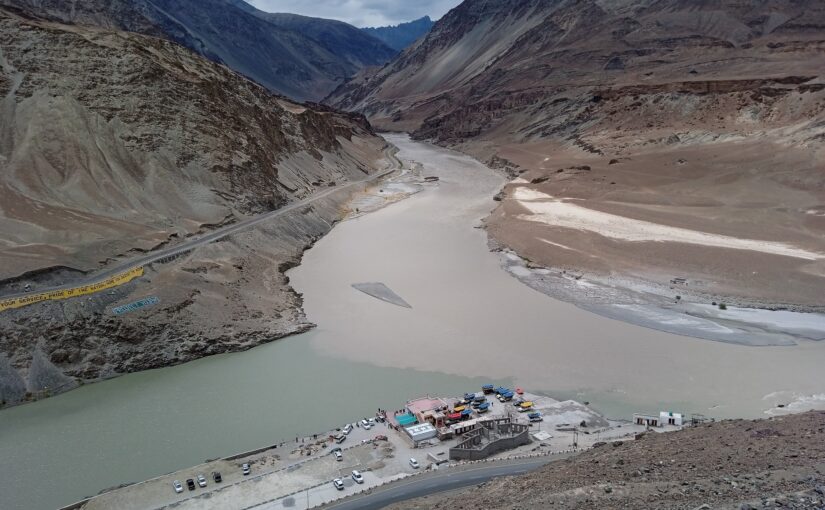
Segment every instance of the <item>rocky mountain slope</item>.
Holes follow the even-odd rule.
[[[392,26],[378,27],[366,27],[361,29],[366,33],[382,41],[388,46],[398,51],[402,51],[428,32],[435,23],[427,15],[416,20]]]
[[[753,510],[767,508],[817,509],[825,506],[825,412],[811,412],[766,420],[717,422],[670,433],[647,433],[640,440],[607,444],[571,458],[552,463],[534,473],[492,481],[454,495],[429,497],[392,505],[393,510],[486,509],[546,508],[563,509],[610,509],[625,508]]]
[[[0,5],[17,8],[57,21],[119,29],[168,39],[187,47],[212,60],[226,65],[274,91],[298,100],[320,100],[344,80],[364,67],[382,64],[397,53],[376,39],[347,24],[335,21],[289,15],[273,15],[258,10],[241,0],[1,0]]]
[[[329,97],[329,103],[366,114],[374,124],[461,149],[518,177],[505,191],[502,204],[488,222],[494,238],[538,265],[654,284],[670,297],[694,293],[706,302],[723,299],[754,306],[819,308],[823,304],[818,290],[825,286],[825,183],[821,170],[825,164],[825,80],[821,64],[825,48],[825,6],[815,1],[742,2],[733,0],[633,0],[611,1],[467,0],[438,21],[429,34],[378,71],[364,71]],[[777,245],[809,253],[805,256],[777,255]],[[673,278],[687,278],[689,288],[670,290]],[[577,207],[562,204],[574,200]]]
[[[253,214],[275,209],[324,189],[362,178],[386,166],[386,142],[375,135],[363,117],[295,103],[270,93],[263,87],[176,44],[164,40],[126,32],[34,20],[0,8],[0,266],[1,293],[21,291],[19,277],[38,285],[68,283],[84,272],[104,268],[107,264]],[[340,219],[348,193],[334,194],[298,213],[204,246],[179,259],[147,268],[142,280],[88,297],[44,303],[0,312],[0,398],[7,403],[21,398],[23,394],[72,384],[73,378],[86,380],[175,363],[214,353],[246,348],[309,327],[300,310],[300,297],[290,289],[283,271],[298,262],[301,252]],[[150,311],[113,316],[110,307],[152,295],[161,302]]]

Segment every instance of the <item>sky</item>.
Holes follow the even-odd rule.
[[[461,2],[461,0],[246,0],[251,4],[259,9],[269,12],[285,12],[317,17],[336,19],[349,23],[358,27],[394,25],[416,19],[428,15],[435,21]]]

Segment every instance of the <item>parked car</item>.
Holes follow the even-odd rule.
[[[242,463],[242,472],[244,476],[249,475],[251,471],[250,467],[248,463],[244,463],[243,465]]]
[[[196,487],[195,488],[195,483],[193,479],[187,479],[186,482],[187,486],[189,491],[194,491]]]
[[[344,435],[348,435],[353,429],[353,425],[348,423],[343,427],[342,432]]]
[[[339,434],[334,438],[337,444],[340,444],[346,440],[347,436],[343,434]]]
[[[363,484],[364,483],[364,479],[362,474],[357,470],[353,470],[351,474],[352,479],[357,483],[359,484]]]
[[[388,439],[389,438],[385,435],[379,435],[375,436],[374,440],[379,441],[387,441]]]
[[[420,467],[419,462],[414,458],[410,458],[409,460],[409,464],[410,464],[412,468],[417,469]]]
[[[342,479],[338,478],[337,478],[333,480],[333,484],[336,489],[339,490],[344,490],[344,484]]]
[[[221,483],[222,481],[222,477],[220,473],[221,472],[213,472],[212,475],[213,479],[215,483]]]
[[[371,427],[376,425],[376,419],[374,418],[370,418],[368,421]]]
[[[207,486],[207,482],[205,477],[201,474],[200,474],[198,475],[197,476],[197,482],[200,487],[203,488]]]
[[[183,489],[181,482],[177,480],[174,480],[173,482],[173,486],[176,493],[180,493],[184,490]]]
[[[340,451],[335,451],[334,454],[336,461],[341,461],[343,460],[343,456],[341,451],[339,450]]]
[[[365,419],[363,419],[360,421],[360,425],[363,427],[365,427],[369,426],[369,421]]]

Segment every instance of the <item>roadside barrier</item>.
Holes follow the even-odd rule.
[[[56,300],[60,300],[92,294],[118,286],[129,282],[136,278],[144,275],[144,268],[140,266],[115,275],[100,282],[92,284],[44,293],[38,293],[5,300],[0,300],[0,312],[11,309],[18,308],[45,301]]]

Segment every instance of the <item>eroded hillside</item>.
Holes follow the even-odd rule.
[[[38,287],[72,282],[86,272],[100,269],[161,245],[174,245],[194,234],[259,213],[272,210],[351,181],[360,181],[387,165],[385,141],[375,135],[362,116],[291,103],[260,86],[173,43],[132,33],[36,21],[0,10],[0,95],[0,272],[4,294],[21,292],[25,281]],[[341,218],[347,191],[310,204],[306,209],[204,246],[176,260],[151,266],[142,280],[88,297],[49,302],[0,313],[0,397],[10,403],[27,393],[70,386],[75,378],[86,380],[181,362],[214,353],[247,348],[309,327],[300,310],[300,298],[289,287],[283,270],[297,263],[303,250]],[[152,311],[113,316],[111,307],[148,296],[160,299]]]

